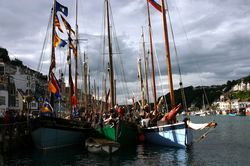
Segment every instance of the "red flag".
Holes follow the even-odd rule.
[[[153,6],[159,11],[161,12],[161,5],[160,5],[154,0],[148,0],[149,3]]]

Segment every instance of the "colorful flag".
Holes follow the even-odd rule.
[[[57,15],[55,15],[55,25],[58,29],[59,31],[63,33],[63,29],[62,31],[59,20]]]
[[[66,16],[68,16],[68,8],[67,7],[62,5],[56,1],[56,5],[55,9],[56,7],[56,12],[60,11],[61,12]]]
[[[55,94],[57,91],[56,87],[53,85],[52,81],[49,81],[48,88],[51,93]]]
[[[58,46],[61,40],[55,32],[54,37],[53,46],[56,47]]]
[[[63,47],[68,43],[62,39],[58,37],[57,33],[55,33],[54,38],[54,47],[61,46],[59,47]]]
[[[64,40],[60,39],[61,40],[59,44],[59,47],[63,47],[68,43]]]
[[[148,0],[149,3],[153,6],[159,11],[161,12],[161,5],[160,5],[154,0]]]
[[[61,15],[60,15],[65,26],[67,30],[68,30],[74,34],[75,36],[75,31],[73,30],[72,29],[70,25],[65,18]]]

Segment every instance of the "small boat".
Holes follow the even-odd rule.
[[[88,151],[92,153],[98,153],[111,154],[115,152],[120,149],[120,144],[118,142],[112,141],[106,139],[100,138],[93,138],[91,137],[86,140],[85,145]]]

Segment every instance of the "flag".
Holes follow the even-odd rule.
[[[62,39],[58,37],[57,33],[55,33],[54,38],[54,47],[60,46],[58,47],[63,47],[68,43]]]
[[[75,36],[75,31],[73,30],[72,29],[70,25],[65,18],[61,15],[60,15],[65,26],[67,30],[68,30],[74,34]]]
[[[161,12],[161,5],[160,5],[154,0],[148,0],[149,3],[153,6],[159,11]]]
[[[57,91],[59,91],[60,85],[57,79],[53,73],[51,75],[51,81],[54,86],[55,87]]]
[[[52,81],[49,81],[48,88],[51,93],[55,94],[57,91],[56,87],[53,85]]]
[[[57,15],[55,15],[55,25],[58,29],[59,31],[63,33],[63,29],[62,31],[59,20]]]
[[[65,40],[60,39],[59,47],[64,47],[67,43]]]
[[[58,11],[61,12],[66,16],[68,16],[68,8],[67,7],[62,5],[56,1],[56,7],[55,8],[57,13]]]
[[[58,46],[61,40],[55,32],[54,37],[53,46],[56,47]]]

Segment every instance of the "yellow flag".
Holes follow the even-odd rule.
[[[57,90],[56,89],[56,88],[51,81],[50,81],[48,85],[48,87],[49,91],[53,93],[54,94],[55,94]]]

